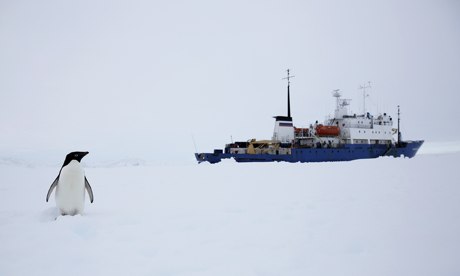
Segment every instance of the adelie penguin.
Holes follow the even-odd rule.
[[[71,215],[82,214],[84,209],[85,193],[85,188],[89,195],[90,201],[92,204],[94,199],[92,189],[85,175],[80,162],[82,158],[88,154],[88,152],[72,152],[67,155],[58,175],[51,185],[47,193],[46,202],[48,202],[50,196],[55,187],[56,189],[55,196],[56,204],[60,211],[61,215]]]

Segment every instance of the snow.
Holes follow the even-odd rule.
[[[53,199],[45,203],[46,192],[59,171],[59,166],[22,166],[15,162],[0,162],[0,275],[289,275],[459,275],[460,227],[460,190],[457,171],[460,152],[445,154],[421,154],[412,159],[383,158],[348,162],[299,164],[277,163],[240,164],[228,160],[219,164],[161,165],[132,162],[112,162],[120,166],[100,166],[86,167],[85,172],[95,194],[94,205],[87,201],[84,215],[61,217],[58,213]]]
[[[436,154],[455,153],[460,153],[460,142],[458,141],[450,141],[434,142],[430,141],[432,142],[427,142],[423,144],[418,153],[419,154]]]

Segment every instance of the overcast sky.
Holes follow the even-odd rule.
[[[305,126],[333,112],[334,100],[331,96],[332,89],[341,89],[345,98],[352,98],[352,110],[357,113],[362,110],[362,97],[357,87],[371,81],[367,106],[371,112],[386,112],[396,117],[396,105],[402,106],[402,133],[405,139],[424,139],[430,141],[460,141],[459,119],[460,55],[460,0],[407,1],[206,1],[0,1],[0,153],[4,155],[48,155],[61,161],[66,153],[73,150],[89,150],[93,159],[136,157],[154,161],[194,160],[192,134],[200,151],[210,151],[224,146],[230,139],[239,140],[272,138],[273,116],[286,114],[286,82],[281,80],[289,67],[295,76],[291,83],[292,115],[296,126]]]

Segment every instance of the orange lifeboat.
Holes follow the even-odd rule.
[[[339,127],[335,126],[326,126],[319,124],[316,128],[316,134],[319,136],[337,136],[339,135],[340,131]]]

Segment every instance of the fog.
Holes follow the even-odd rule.
[[[386,112],[396,117],[397,105],[401,106],[403,138],[433,141],[460,141],[460,132],[457,126],[460,78],[460,2],[452,0],[435,1],[109,1],[0,1],[0,156],[45,159],[61,162],[66,153],[73,150],[88,150],[92,159],[137,158],[160,162],[186,162],[194,160],[194,138],[199,151],[209,151],[233,140],[272,138],[274,115],[286,115],[286,69],[290,68],[295,76],[291,83],[291,109],[295,126],[305,126],[333,112],[334,100],[331,96],[332,89],[341,89],[344,97],[352,99],[352,111],[358,113],[362,110],[362,91],[357,88],[371,81],[366,106],[373,113]]]

